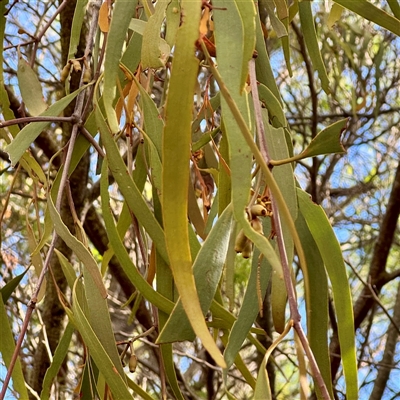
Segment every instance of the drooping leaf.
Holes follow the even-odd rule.
[[[118,371],[115,365],[104,348],[100,340],[96,335],[81,308],[74,289],[72,291],[73,301],[71,310],[67,308],[65,309],[71,322],[72,322],[79,331],[85,343],[88,347],[91,356],[99,369],[104,376],[111,391],[114,399],[124,400],[133,399],[123,378]]]
[[[129,207],[136,217],[141,225],[145,228],[151,238],[157,245],[157,249],[166,261],[168,261],[168,257],[165,245],[165,240],[164,233],[160,225],[156,220],[153,214],[129,173],[119,151],[119,149],[109,129],[98,106],[95,111],[97,124],[98,124],[103,144],[105,146],[110,169]]]
[[[224,355],[228,368],[231,366],[243,344],[244,341],[259,312],[258,301],[259,297],[264,298],[271,274],[271,267],[263,257],[259,258],[260,254],[258,251],[254,251],[251,272],[243,300],[238,317],[232,327],[227,345],[225,350]]]
[[[219,283],[225,261],[230,236],[232,217],[232,207],[227,207],[215,224],[201,248],[193,265],[193,271],[202,311],[202,314],[206,314],[210,306],[213,299]],[[157,340],[159,343],[181,341],[194,339],[194,334],[188,319],[185,314],[181,301],[178,301],[166,324]]]
[[[49,194],[47,204],[54,227],[57,233],[74,252],[87,269],[96,285],[103,299],[107,298],[107,293],[97,264],[89,250],[84,244],[71,234],[68,228],[62,220],[60,215],[55,207],[51,196]]]
[[[354,320],[352,302],[348,279],[340,247],[338,242],[327,218],[322,208],[312,202],[308,194],[298,188],[299,208],[316,243],[324,264],[332,286],[333,298],[336,310],[338,330],[343,366],[348,398],[358,399],[357,367],[355,345]]]
[[[103,92],[104,106],[109,125],[112,133],[117,133],[119,129],[119,125],[113,103],[116,92],[116,81],[119,68],[119,62],[121,58],[122,48],[125,41],[127,30],[131,20],[134,15],[137,4],[137,1],[116,0],[114,4],[113,12],[107,40],[106,51],[106,55],[104,63],[104,83]]]
[[[169,89],[166,103],[165,116],[166,122],[163,139],[163,218],[165,234],[170,264],[183,306],[194,331],[219,366],[226,366],[223,358],[204,321],[192,270],[192,260],[190,250],[187,217],[187,195],[190,171],[189,167],[191,135],[192,103],[198,70],[198,60],[194,55],[195,43],[198,38],[198,29],[200,21],[201,1],[183,0],[181,4],[185,16],[179,29],[178,28]],[[185,87],[188,89],[182,92],[181,87]]]
[[[4,296],[3,291],[4,286],[1,291],[2,296],[0,296],[0,353],[7,369],[9,365],[15,348],[15,344],[14,340],[13,333],[9,324],[9,318],[7,314],[3,300]],[[12,380],[14,388],[20,396],[21,399],[27,399],[29,398],[25,383],[24,377],[21,364],[19,356],[16,361],[12,375]]]
[[[318,247],[309,230],[303,216],[300,212],[295,224],[300,236],[307,261],[307,271],[304,275],[305,281],[305,293],[307,316],[307,333],[311,348],[315,357],[325,383],[329,392],[333,399],[328,343],[328,285],[326,273],[323,262]],[[319,390],[318,385],[315,385],[316,390]]]
[[[173,308],[173,303],[153,289],[153,288],[143,277],[139,272],[133,263],[127,251],[117,230],[109,206],[110,202],[108,190],[107,162],[104,162],[102,169],[101,182],[101,194],[103,215],[108,237],[113,250],[126,274],[131,281],[144,297],[162,311],[169,315]]]
[[[37,75],[33,70],[29,64],[25,61],[19,52],[18,59],[18,67],[17,74],[19,86],[21,93],[22,98],[29,112],[33,116],[37,116],[43,113],[47,109],[47,105],[43,97],[42,88]]]
[[[269,380],[266,367],[269,358],[273,351],[276,347],[283,339],[287,334],[291,327],[290,322],[282,333],[272,344],[268,349],[266,353],[260,366],[255,389],[254,394],[254,400],[268,400],[272,399],[272,397]]]
[[[71,34],[69,44],[68,59],[73,59],[75,57],[79,43],[86,10],[88,2],[88,0],[78,0],[75,7],[74,16],[72,22],[71,30]]]
[[[321,85],[324,91],[328,94],[330,93],[329,83],[329,79],[322,58],[320,51],[316,32],[314,22],[310,1],[299,1],[299,12],[302,30],[309,55],[312,62],[314,68],[318,71],[318,75],[321,81]]]
[[[63,363],[68,352],[74,329],[73,324],[69,323],[66,328],[60,339],[53,356],[51,364],[47,370],[43,380],[42,389],[40,396],[40,400],[46,400],[50,399],[51,387],[54,379],[57,375]]]

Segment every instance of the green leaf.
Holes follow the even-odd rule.
[[[173,308],[174,304],[165,297],[161,295],[145,280],[131,260],[127,251],[115,226],[112,214],[110,208],[110,200],[108,190],[108,186],[107,161],[105,160],[102,167],[101,181],[100,188],[102,202],[102,209],[105,225],[110,243],[124,271],[136,288],[144,297],[162,311],[168,314],[170,314]]]
[[[275,6],[274,2],[266,1],[262,4],[264,4],[268,12],[268,16],[269,16],[272,27],[274,30],[278,38],[281,38],[289,35],[285,26],[277,16],[276,17],[274,10]]]
[[[143,34],[142,59],[141,61],[143,69],[164,67],[168,59],[170,52],[170,47],[166,41],[160,37],[161,26],[165,18],[165,12],[167,7],[171,0],[158,0],[155,6],[155,11],[153,15],[151,15],[146,24]]]
[[[317,135],[311,142],[307,148],[298,156],[296,156],[296,159],[301,159],[299,157],[304,158],[316,156],[326,154],[341,154],[346,152],[346,151],[341,143],[341,136],[346,127],[348,123],[348,118],[337,121],[321,131]]]
[[[110,128],[113,133],[117,133],[119,130],[119,125],[113,103],[116,92],[116,86],[117,74],[119,70],[119,63],[123,46],[125,42],[126,33],[137,6],[137,1],[115,0],[114,7],[110,27],[107,39],[105,60],[104,65],[104,84],[103,91],[104,107]]]
[[[72,292],[73,297],[72,310],[65,308],[69,318],[79,331],[85,343],[88,347],[90,355],[95,361],[96,365],[104,376],[107,383],[111,390],[113,395],[113,399],[127,400],[133,398],[129,391],[126,383],[113,362],[104,348],[102,343],[96,335],[81,308],[75,292],[75,286]]]
[[[9,367],[12,356],[15,349],[15,344],[13,336],[13,333],[9,324],[10,322],[3,302],[3,290],[5,287],[1,290],[2,296],[0,296],[0,352],[4,361],[6,368]],[[19,393],[21,399],[27,399],[29,398],[25,383],[23,372],[22,370],[20,358],[18,357],[16,361],[12,375],[12,380],[14,389]],[[2,374],[5,372],[3,370]]]
[[[105,148],[110,169],[130,209],[134,214],[140,223],[146,230],[153,241],[157,245],[157,249],[168,263],[168,257],[165,244],[165,239],[163,230],[151,211],[133,179],[127,170],[126,166],[120,154],[119,149],[109,129],[99,108],[100,107],[96,107],[96,119],[99,129],[102,141]]]
[[[56,348],[50,365],[45,374],[42,386],[42,390],[40,396],[40,400],[46,400],[50,398],[50,393],[52,384],[54,379],[57,375],[62,365],[69,350],[69,346],[71,341],[74,328],[72,324],[69,322]]]
[[[15,138],[4,150],[8,152],[13,165],[15,165],[20,159],[26,150],[39,135],[51,122],[35,122],[29,124],[23,128]],[[41,114],[41,116],[58,116],[70,103],[81,91],[87,88],[87,86],[83,86],[74,92],[64,97],[49,107],[46,111]]]
[[[313,203],[308,194],[298,188],[299,208],[316,243],[330,280],[332,287],[333,298],[336,310],[339,339],[346,385],[347,390],[346,394],[349,399],[358,399],[357,364],[355,346],[354,320],[351,295],[345,267],[340,247],[338,242],[327,218],[322,208],[314,203]]]
[[[173,47],[175,43],[177,30],[180,24],[181,14],[180,4],[178,0],[171,0],[166,10],[166,32],[165,39],[169,46]]]
[[[307,271],[304,275],[305,281],[305,293],[307,316],[307,333],[309,342],[327,388],[332,398],[334,398],[332,388],[330,361],[328,341],[328,283],[323,261],[320,254],[318,247],[309,230],[303,215],[299,213],[296,224],[303,246],[307,263]],[[318,392],[319,388],[316,383],[315,387]]]
[[[103,299],[107,298],[107,292],[104,286],[97,263],[88,249],[84,244],[71,234],[68,228],[62,220],[53,203],[52,196],[48,195],[48,207],[52,221],[53,221],[54,227],[58,235],[62,238],[69,248],[71,248],[90,274],[98,289]]]
[[[74,13],[71,29],[71,32],[69,44],[68,59],[72,59],[76,57],[77,50],[79,43],[81,35],[81,31],[83,24],[84,19],[86,12],[88,0],[77,0]]]
[[[21,93],[22,98],[29,112],[33,116],[37,116],[43,113],[47,109],[47,105],[43,97],[42,88],[37,75],[30,66],[23,58],[18,50],[18,67],[17,74],[19,86]]]
[[[400,20],[386,13],[385,11],[366,0],[349,1],[347,0],[334,0],[334,2],[356,13],[362,17],[392,32],[398,36],[400,36]]]
[[[248,76],[248,62],[253,56],[254,51],[255,47],[255,20],[256,12],[254,2],[250,1],[235,0],[237,9],[240,15],[241,25],[243,36],[242,42],[237,42],[238,43],[242,43],[243,47],[242,52],[241,80],[240,86],[241,90],[244,90]]]
[[[256,59],[256,72],[257,80],[261,83],[265,85],[273,94],[278,101],[283,105],[281,97],[272,69],[266,47],[264,37],[261,26],[260,17],[257,9],[256,24],[256,50],[258,55]]]
[[[166,122],[163,138],[163,197],[162,201],[163,209],[163,220],[170,264],[182,303],[193,329],[207,350],[219,366],[224,367],[225,363],[221,354],[204,321],[192,269],[192,261],[189,243],[189,235],[187,219],[187,201],[190,170],[190,156],[192,109],[192,102],[197,78],[199,61],[195,56],[195,44],[199,34],[198,29],[200,21],[201,1],[184,0],[180,3],[185,16],[177,33],[169,90],[166,102],[165,117]],[[186,90],[182,91],[183,86]]]
[[[324,91],[328,94],[330,93],[329,85],[329,81],[319,48],[317,36],[314,23],[314,20],[311,8],[311,1],[300,1],[299,4],[299,12],[302,30],[309,55],[312,62],[314,68],[318,71],[318,75],[321,81],[321,85]]]
[[[219,218],[212,229],[196,257],[193,266],[194,277],[203,315],[205,315],[209,309],[220,281],[221,276],[226,257],[231,229],[232,215],[232,207],[228,206]],[[188,319],[185,314],[181,301],[179,300],[170,316],[157,341],[159,343],[180,341],[187,340],[191,341],[194,340],[194,334]]]
[[[237,320],[235,322],[230,333],[228,343],[225,350],[224,355],[228,368],[232,365],[259,312],[258,299],[259,297],[264,298],[271,274],[271,267],[263,256],[260,262],[259,258],[260,253],[256,250],[253,255],[252,266],[251,271],[246,290]]]
[[[0,289],[1,296],[4,303],[6,303],[12,294],[19,284],[22,279],[25,275],[29,269],[29,266],[24,272],[10,280],[4,287]]]

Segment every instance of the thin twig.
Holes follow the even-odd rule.
[[[0,121],[0,128],[2,128],[14,125],[21,124],[27,124],[33,122],[69,122],[73,123],[76,122],[76,118],[74,114],[73,116],[67,117],[44,116],[35,116],[37,117],[32,116],[13,119],[5,121]]]

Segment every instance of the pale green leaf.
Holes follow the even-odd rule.
[[[309,342],[323,378],[329,392],[333,398],[329,353],[328,338],[328,285],[326,273],[322,259],[316,243],[311,234],[301,213],[299,213],[296,224],[303,246],[307,263],[307,273],[304,274],[305,280],[305,293],[307,317],[307,333]],[[317,383],[315,387],[318,392],[319,390]]]
[[[194,262],[193,267],[194,277],[203,315],[205,315],[209,309],[220,281],[221,276],[226,257],[231,229],[232,215],[232,207],[227,207],[215,224],[200,250]],[[178,301],[166,324],[157,340],[160,343],[195,339],[188,319],[185,314],[181,301]]]
[[[113,400],[124,400],[133,399],[123,378],[118,371],[117,367],[110,358],[107,352],[93,330],[89,322],[81,309],[74,288],[72,292],[73,298],[72,308],[73,314],[68,308],[66,311],[70,319],[79,331],[85,343],[88,347],[90,355],[103,375],[113,395]]]
[[[107,292],[104,286],[97,263],[86,246],[74,236],[71,233],[68,228],[62,220],[60,215],[55,208],[51,195],[48,195],[48,200],[47,204],[54,227],[58,235],[62,238],[69,248],[73,250],[76,255],[85,266],[89,272],[101,295],[104,300],[107,296]]]
[[[29,112],[33,116],[37,116],[43,113],[47,109],[47,105],[43,97],[42,88],[37,75],[30,66],[19,53],[18,62],[18,67],[17,74],[19,86],[21,93],[22,98]]]

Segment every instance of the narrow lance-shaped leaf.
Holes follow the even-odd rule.
[[[318,247],[309,230],[305,220],[300,212],[295,224],[302,242],[307,262],[307,273],[304,274],[305,280],[305,292],[307,316],[307,333],[311,348],[314,354],[325,383],[329,392],[333,399],[329,353],[328,338],[328,283],[323,261],[320,254]],[[316,384],[316,389],[318,392],[318,387]]]
[[[42,390],[40,396],[40,400],[46,400],[50,398],[51,387],[54,379],[57,375],[70,349],[69,348],[72,336],[75,330],[72,324],[69,322],[60,340],[59,341],[53,356],[53,358],[49,368],[47,370],[43,380]]]
[[[143,277],[139,272],[131,260],[114,223],[113,217],[110,208],[110,200],[108,190],[108,178],[107,169],[108,165],[106,159],[103,164],[102,169],[100,188],[103,215],[109,241],[119,261],[127,276],[144,297],[162,311],[168,314],[172,311],[174,304],[156,291],[153,288]]]
[[[4,361],[6,368],[9,366],[15,347],[15,344],[12,331],[9,322],[9,318],[6,311],[5,306],[3,302],[3,296],[0,296],[0,352]],[[27,390],[25,386],[25,382],[24,377],[22,370],[20,358],[17,358],[16,364],[15,364],[12,376],[14,389],[19,393],[21,399],[27,399],[29,398]]]
[[[264,298],[271,274],[271,266],[269,265],[264,257],[259,258],[261,253],[259,251],[255,251],[253,255],[251,274],[249,279],[244,297],[237,320],[235,322],[230,333],[228,343],[225,350],[224,355],[228,368],[232,365],[259,312],[258,299],[259,297]]]
[[[29,112],[33,116],[37,116],[44,112],[47,108],[47,105],[43,97],[42,88],[37,75],[30,66],[23,58],[18,50],[18,67],[17,74],[19,86],[21,93],[22,98]]]
[[[66,308],[66,311],[71,321],[79,331],[86,345],[88,346],[90,355],[95,361],[96,365],[104,376],[107,383],[111,390],[114,399],[124,400],[133,399],[123,378],[118,371],[115,365],[110,358],[99,339],[94,332],[89,322],[83,312],[77,299],[74,286],[72,293],[73,297],[72,310]]]
[[[190,154],[192,111],[192,104],[198,69],[198,60],[195,56],[195,43],[198,38],[201,6],[201,0],[183,0],[181,4],[184,18],[177,34],[172,70],[165,112],[166,125],[164,130],[163,143],[163,217],[166,240],[170,264],[183,306],[193,329],[217,364],[225,367],[225,362],[208,329],[204,320],[195,284],[192,268],[187,218],[187,206],[188,186],[190,170]],[[183,92],[182,87],[186,88]]]
[[[317,245],[322,258],[331,283],[333,296],[337,317],[338,332],[347,391],[346,394],[349,399],[358,399],[357,366],[355,346],[354,320],[351,295],[345,266],[339,244],[324,212],[321,207],[313,203],[308,194],[298,188],[299,208],[306,221],[308,227]]]
[[[219,218],[201,248],[197,256],[193,266],[193,271],[203,315],[208,311],[218,286],[221,276],[227,252],[231,228],[232,216],[232,207],[228,206]],[[184,312],[181,301],[178,301],[166,325],[160,334],[158,341],[160,343],[187,340],[194,340],[194,334],[189,322]]]
[[[400,20],[394,17],[387,13],[382,9],[376,6],[369,1],[365,0],[350,1],[346,0],[334,0],[334,2],[356,13],[366,19],[392,32],[398,36],[400,36]],[[398,6],[394,9],[398,10]]]
[[[151,211],[133,179],[129,173],[119,151],[119,149],[109,129],[99,108],[95,107],[96,119],[99,129],[103,145],[105,147],[110,169],[130,209],[134,213],[140,224],[144,227],[151,238],[157,246],[157,250],[168,263],[168,257],[165,245],[165,239],[163,230]]]
[[[110,28],[107,39],[106,54],[104,65],[104,80],[103,95],[105,111],[107,116],[111,131],[114,133],[118,132],[119,126],[115,110],[114,111],[113,102],[116,92],[116,81],[119,68],[119,63],[121,56],[122,48],[125,41],[127,29],[136,9],[137,3],[136,1],[115,0]]]
[[[318,71],[318,75],[321,81],[322,88],[326,93],[330,93],[329,84],[329,80],[322,58],[319,48],[311,6],[311,1],[300,1],[299,4],[299,10],[301,25],[305,41],[310,58],[314,67]]]
[[[101,295],[105,299],[107,296],[107,292],[104,286],[97,264],[92,255],[84,244],[71,234],[68,228],[62,220],[53,203],[52,197],[48,194],[48,207],[52,221],[53,221],[54,227],[58,235],[62,238],[69,248],[71,248],[90,273]]]

